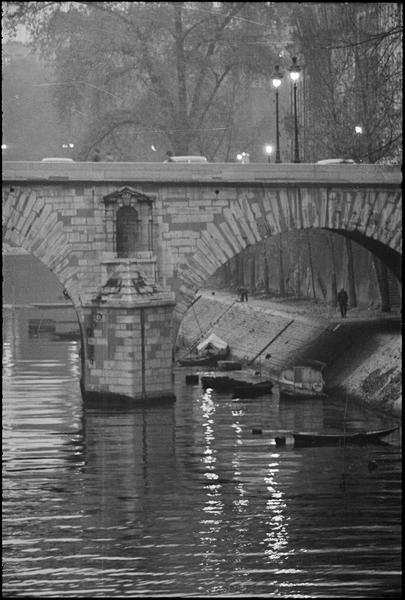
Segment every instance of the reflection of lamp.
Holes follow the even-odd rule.
[[[290,77],[293,83],[294,99],[294,121],[295,137],[294,158],[294,162],[299,163],[300,161],[299,157],[298,138],[298,128],[297,105],[297,81],[299,80],[301,68],[297,63],[297,56],[292,58],[293,63],[289,69],[290,73]]]
[[[275,162],[280,164],[281,160],[280,155],[279,130],[279,95],[278,88],[280,87],[283,74],[279,70],[279,65],[276,65],[274,73],[272,77],[272,84],[276,91],[276,157]]]
[[[265,152],[268,158],[268,161],[270,164],[271,160],[270,158],[273,151],[273,146],[270,144],[266,144],[264,150],[265,148]]]

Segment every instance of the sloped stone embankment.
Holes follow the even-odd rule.
[[[269,375],[276,375],[286,364],[305,358],[317,359],[326,363],[325,376],[329,388],[337,387],[371,407],[398,416],[402,413],[401,348],[401,338],[399,318],[382,318],[370,319],[368,314],[356,313],[343,320],[336,314],[309,306],[305,309],[301,307],[250,298],[248,302],[240,303],[230,294],[219,292],[204,292],[187,313],[182,323],[177,340],[178,348],[181,354],[213,332],[229,343],[233,357]]]

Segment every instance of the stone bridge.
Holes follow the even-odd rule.
[[[3,166],[3,241],[24,248],[50,269],[65,288],[76,310],[82,334],[82,394],[87,401],[131,399],[135,401],[173,400],[173,347],[181,319],[205,280],[234,255],[265,238],[293,229],[318,228],[330,230],[351,238],[375,254],[400,278],[402,249],[401,173],[399,168],[373,165],[257,164],[62,163],[6,162]]]

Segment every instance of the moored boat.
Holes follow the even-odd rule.
[[[292,432],[285,436],[275,437],[276,446],[285,446],[287,437],[293,437],[295,447],[312,446],[339,445],[350,443],[361,444],[374,443],[378,443],[385,437],[397,430],[397,426],[389,428],[378,430],[350,432],[333,433],[307,432]]]
[[[238,361],[232,360],[218,360],[218,369],[222,371],[240,371],[242,368],[242,363]]]
[[[217,361],[224,359],[229,355],[230,349],[228,344],[220,338],[214,334],[212,334],[195,348],[196,354],[190,354],[177,360],[178,364],[182,366],[217,366]]]
[[[251,398],[266,394],[272,394],[273,383],[269,380],[255,383],[246,383],[234,386],[232,398],[234,399],[241,398]]]
[[[312,364],[305,364],[292,366],[287,368],[282,371],[278,380],[281,398],[295,397],[325,397],[326,393],[324,392],[325,382],[322,373],[325,364],[318,361],[312,361]]]
[[[195,356],[191,356],[176,360],[180,366],[217,366],[217,359],[213,356]]]
[[[240,378],[230,377],[226,375],[206,375],[201,377],[201,384],[204,389],[210,388],[218,392],[227,392],[231,393],[233,398],[247,398],[254,397],[272,392],[273,382],[269,380],[256,380],[251,376],[247,375],[245,379],[242,372]]]

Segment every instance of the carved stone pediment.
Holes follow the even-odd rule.
[[[128,186],[124,186],[124,187],[103,197],[103,202],[106,204],[119,204],[123,202],[128,202],[134,203],[145,202],[150,204],[154,201],[151,198],[143,194]]]

